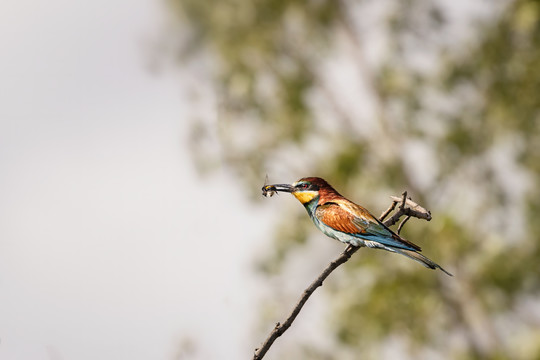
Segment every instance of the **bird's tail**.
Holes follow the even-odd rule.
[[[392,250],[398,253],[408,257],[418,262],[419,262],[426,267],[431,269],[435,269],[438,268],[448,275],[453,276],[452,274],[447,271],[439,265],[428,258],[417,252],[410,250],[403,249],[399,248],[393,248]]]

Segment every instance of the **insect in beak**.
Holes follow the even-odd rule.
[[[266,177],[264,186],[262,188],[262,195],[266,197],[271,197],[276,193],[280,191],[283,192],[293,192],[294,190],[293,186],[289,184],[280,184],[268,185],[266,184],[267,180],[267,178]]]

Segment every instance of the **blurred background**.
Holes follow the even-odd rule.
[[[413,199],[433,212],[433,221],[409,221],[402,234],[422,247],[425,254],[454,274],[453,278],[426,269],[402,256],[364,249],[336,271],[312,297],[292,327],[268,352],[266,359],[540,359],[540,191],[540,2],[531,0],[461,1],[412,0],[400,1],[167,0],[100,0],[89,3],[52,0],[47,3],[7,0],[0,5],[0,337],[0,359],[249,359],[277,321],[282,321],[303,290],[344,247],[317,232],[302,207],[289,195],[263,199],[259,192],[266,175],[271,183],[292,182],[303,176],[323,176],[344,195],[379,215],[390,203],[389,196],[408,190]]]

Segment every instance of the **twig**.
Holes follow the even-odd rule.
[[[311,285],[305,290],[297,304],[295,306],[293,310],[282,325],[278,322],[270,334],[261,347],[255,350],[254,360],[261,360],[275,340],[285,332],[290,327],[302,308],[309,298],[318,287],[322,286],[324,280],[329,276],[332,271],[345,262],[360,248],[349,245],[340,255],[338,258],[331,262]]]
[[[384,221],[384,220],[395,208],[398,202],[398,201],[393,200],[393,201],[389,208],[384,212],[383,212],[379,218],[380,221]]]
[[[339,266],[347,261],[360,248],[349,244],[342,253],[324,269],[322,273],[311,283],[309,287],[305,289],[300,299],[297,303],[292,311],[283,323],[277,323],[261,347],[256,349],[252,360],[261,360],[277,338],[281,336],[292,324],[299,313],[309,298],[318,287],[322,286],[324,280]],[[413,202],[407,198],[407,192],[404,192],[401,198],[392,196],[393,204],[381,216],[379,220],[387,226],[392,226],[398,221],[401,216],[406,215],[408,216],[400,225],[398,231],[402,228],[404,223],[412,216],[430,221],[431,217],[430,212]],[[397,204],[400,204],[395,214],[389,219],[385,221],[384,220],[395,208]]]
[[[398,216],[399,211],[391,217],[396,219],[389,225],[385,223],[385,225],[389,226],[393,225],[399,220],[399,216],[405,215],[409,215],[413,217],[430,221],[432,217],[430,212],[411,200],[412,199],[406,198],[406,206],[403,210],[404,212]],[[403,201],[403,198],[398,197],[394,196],[389,197],[394,201],[401,202]]]
[[[409,214],[400,224],[398,227],[397,232],[397,234],[401,234],[400,233],[404,225],[411,217]]]
[[[400,204],[400,210],[402,211],[404,210],[407,199],[407,191],[404,191],[402,194],[402,196]]]

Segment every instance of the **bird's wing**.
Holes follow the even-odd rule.
[[[315,216],[326,225],[338,231],[350,234],[365,233],[365,230],[361,227],[355,225],[355,220],[356,216],[340,207],[336,202],[329,202],[318,206],[315,212]]]
[[[318,206],[316,210],[316,215],[318,219],[328,226],[336,230],[364,239],[381,243],[383,245],[416,251],[422,251],[419,246],[402,238],[379,221],[364,208],[345,199],[336,199]]]

